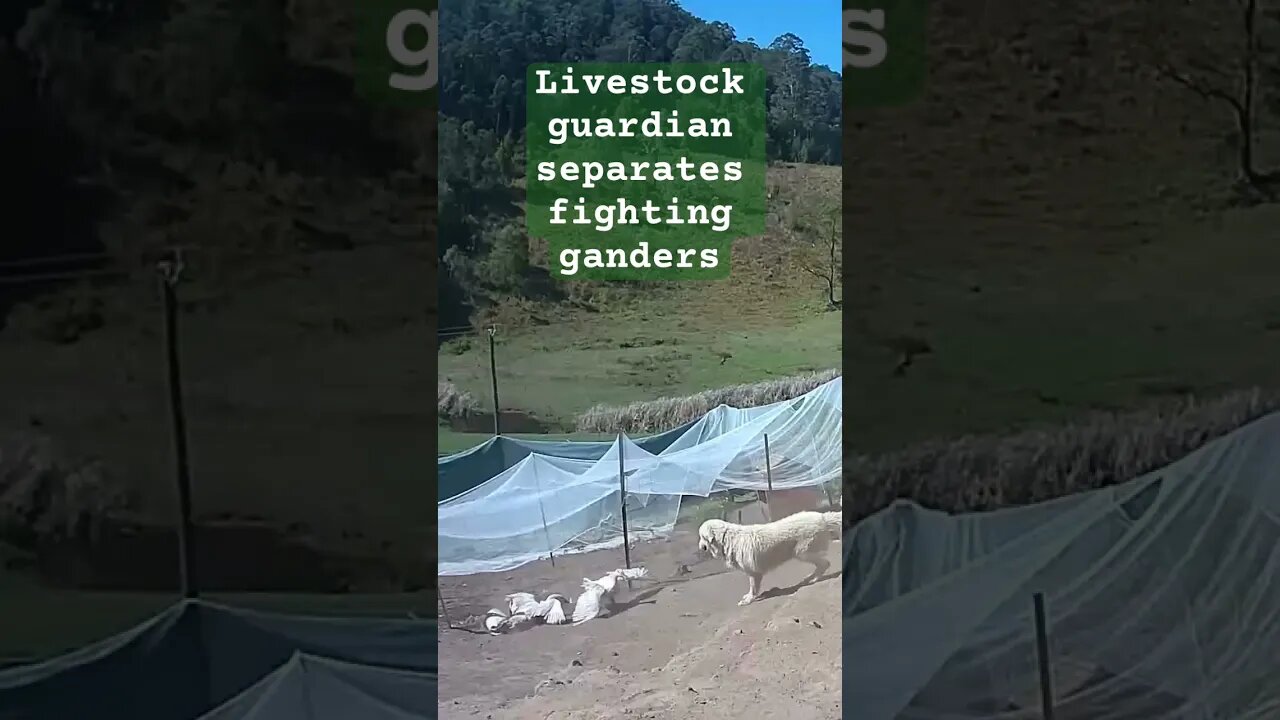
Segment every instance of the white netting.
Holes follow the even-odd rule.
[[[844,533],[844,700],[865,720],[1032,720],[1041,717],[1032,596],[1045,594],[1057,718],[1073,720],[1275,720],[1280,715],[1280,413],[1262,419],[1209,444],[1176,463],[1126,483],[1031,506],[951,516],[901,500]]]
[[[497,476],[438,505],[440,575],[458,575],[509,570],[554,552],[565,553],[621,544],[621,471],[625,476],[628,525],[633,538],[668,532],[676,521],[683,495],[704,497],[724,490],[765,490],[771,482],[775,491],[837,482],[841,471],[842,382],[837,378],[800,397],[756,408],[740,409],[722,406],[707,414],[659,454],[651,454],[622,435],[599,460],[585,460],[532,453]],[[766,476],[765,439],[767,435],[770,473]]]

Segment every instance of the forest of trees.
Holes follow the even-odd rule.
[[[0,10],[0,96],[4,108],[0,146],[6,161],[0,172],[12,188],[6,240],[0,244],[0,328],[10,307],[66,285],[62,283],[4,283],[8,263],[10,275],[75,273],[102,266],[122,275],[100,280],[134,284],[153,294],[153,258],[175,243],[191,248],[188,277],[212,285],[220,293],[259,272],[264,263],[297,261],[314,250],[430,242],[436,163],[435,109],[375,103],[356,92],[357,5],[346,0],[242,2],[235,0],[141,0],[127,3],[90,0],[21,0]],[[91,261],[51,262],[53,256],[94,255]]]
[[[813,64],[801,38],[785,32],[763,46],[754,38],[739,38],[726,23],[702,21],[681,8],[677,0],[510,0],[446,4],[441,13],[440,176],[439,248],[441,267],[440,325],[464,324],[473,310],[499,297],[534,297],[557,291],[531,257],[514,181],[524,175],[525,69],[531,62],[757,62],[767,68],[767,151],[770,161],[840,164],[841,78],[834,70]]]

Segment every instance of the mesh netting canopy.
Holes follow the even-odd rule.
[[[348,618],[295,615],[236,608],[202,600],[183,600],[131,629],[45,661],[0,670],[0,717],[4,720],[242,720],[407,720],[434,717],[437,700],[437,627],[434,621],[366,617]]]
[[[863,521],[844,534],[844,703],[848,716],[866,720],[1040,718],[1038,670],[1032,595],[1045,594],[1056,718],[1078,720],[1183,719],[1187,720],[1280,718],[1280,415],[1266,417],[1208,444],[1178,462],[1127,483],[1033,506],[952,516],[902,501]]]
[[[501,435],[493,437],[470,449],[439,458],[437,468],[438,502],[455,497],[477,486],[508,469],[532,453],[579,460],[599,460],[610,448],[611,442],[538,440]],[[653,436],[630,438],[649,453],[660,453],[689,429],[696,421]]]
[[[509,570],[554,552],[563,553],[611,546],[621,542],[622,479],[625,479],[628,526],[635,536],[669,532],[676,520],[683,496],[700,496],[731,489],[757,490],[807,487],[837,481],[840,477],[842,416],[840,377],[799,397],[756,408],[738,409],[722,405],[690,425],[661,451],[654,454],[621,434],[597,460],[532,452],[488,481],[438,505],[440,575],[458,575]]]

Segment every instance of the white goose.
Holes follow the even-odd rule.
[[[614,592],[619,580],[639,579],[647,576],[647,570],[642,567],[631,569],[617,569],[596,580],[584,578],[582,584],[583,591],[576,600],[572,617],[575,626],[599,616],[604,605],[612,605]]]
[[[550,594],[540,603],[532,593],[519,592],[506,595],[508,610],[491,609],[487,612],[484,622],[485,628],[494,635],[528,626],[539,621],[551,624],[560,624],[568,622],[562,604],[569,601],[564,595]]]
[[[520,614],[532,619],[541,618],[546,624],[561,624],[567,621],[563,604],[568,602],[568,598],[562,595],[553,593],[548,595],[545,600],[539,602],[532,593],[520,592],[507,595],[508,606],[512,615]]]

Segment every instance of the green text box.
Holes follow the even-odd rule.
[[[547,63],[530,65],[527,75],[527,219],[530,236],[548,239],[552,275],[564,279],[710,279],[728,276],[729,252],[733,239],[765,232],[765,71],[758,64]],[[697,249],[690,268],[591,268],[579,266],[571,276],[561,261],[564,250],[625,250],[628,257],[645,242],[651,252]],[[648,224],[642,210],[636,212],[638,223],[597,230],[596,206],[610,204],[617,208],[619,197],[636,209],[650,202],[661,218],[668,220],[673,197],[681,219],[689,219],[688,205],[729,206],[733,209],[721,215],[720,231],[709,212],[710,224]],[[741,94],[658,93],[659,71],[673,77],[716,78],[716,84],[741,88]],[[584,188],[585,167],[574,180],[563,177],[564,163],[597,163],[607,175]],[[595,94],[587,90],[586,76],[617,77],[625,92],[609,93],[607,79]],[[553,204],[563,205],[562,220],[574,220],[581,200],[591,224],[553,223]],[[601,118],[615,132],[623,131],[622,119],[638,121],[630,129],[634,137],[599,137]],[[659,163],[677,164],[683,159],[693,167],[675,168],[675,180],[656,180]],[[540,94],[538,90],[555,82],[558,89],[566,88],[569,73],[579,94]],[[715,249],[719,262],[715,268],[700,268],[702,249]],[[670,132],[672,120],[684,136],[646,137],[646,129]],[[585,121],[592,137],[574,137],[571,120]],[[633,93],[638,78],[648,78],[650,93]],[[727,163],[738,163],[739,180],[726,179]],[[720,137],[692,137],[699,127]],[[547,163],[554,163],[554,179],[546,179]],[[637,177],[633,163],[647,163]]]
[[[434,106],[437,101],[439,55],[438,0],[361,0],[351,6],[358,17],[358,42],[356,50],[356,84],[358,92],[367,99],[388,104],[416,106]]]
[[[916,99],[923,90],[927,71],[925,51],[928,0],[843,0],[843,83],[844,101],[847,107],[861,107],[904,104]]]

